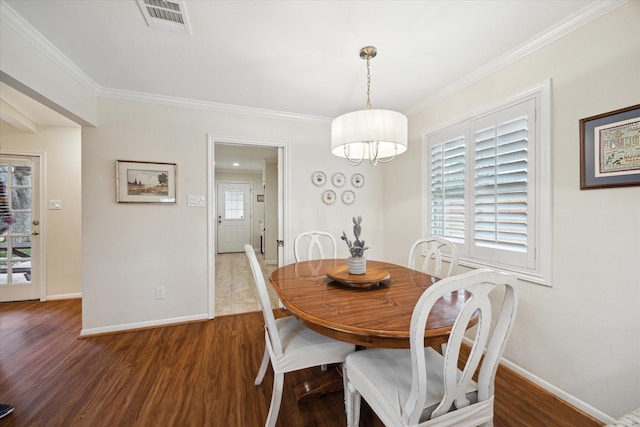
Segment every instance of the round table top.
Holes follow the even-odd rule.
[[[339,283],[329,278],[326,273],[347,266],[347,259],[330,259],[300,262],[284,266],[274,271],[270,276],[270,280],[284,305],[308,327],[318,332],[340,340],[368,347],[408,348],[411,318],[415,304],[426,289],[438,280],[434,277],[396,264],[367,260],[367,268],[388,272],[389,278],[381,281],[378,286],[366,288],[354,287]],[[438,300],[429,317],[425,333],[425,345],[436,345],[446,342],[451,328],[468,294],[454,292]]]

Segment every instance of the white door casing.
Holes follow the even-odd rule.
[[[219,138],[208,134],[207,147],[207,197],[209,201],[216,201],[215,168],[215,143],[273,147],[278,147],[279,202],[279,226],[278,235],[286,245],[290,235],[289,224],[289,201],[290,175],[288,166],[289,162],[289,155],[288,144],[284,142],[224,137]],[[207,303],[209,319],[213,319],[215,315],[215,261],[217,234],[217,223],[215,203],[210,202],[207,206],[207,261],[208,269],[207,273],[208,289],[207,295],[208,299]],[[283,255],[285,252],[283,247],[278,250],[279,257],[278,266],[288,263]]]

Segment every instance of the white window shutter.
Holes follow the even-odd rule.
[[[474,141],[473,224],[473,243],[471,247],[471,255],[486,259],[498,259],[505,263],[523,267],[528,266],[532,240],[531,236],[530,185],[529,170],[530,166],[529,143],[530,107],[535,105],[524,102],[473,122],[471,127]]]
[[[432,235],[441,236],[458,243],[465,243],[465,155],[466,147],[464,135],[459,135],[445,141],[431,145],[430,162],[431,220],[430,226]]]

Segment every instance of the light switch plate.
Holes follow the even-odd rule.
[[[61,210],[62,208],[62,201],[60,200],[49,200],[49,209],[52,210]]]
[[[204,207],[205,205],[205,196],[201,195],[188,195],[188,206],[191,207]]]

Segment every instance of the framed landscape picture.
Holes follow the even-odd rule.
[[[586,189],[640,185],[640,104],[637,105],[594,116],[580,120],[580,189]]]
[[[118,203],[176,203],[176,163],[159,163],[139,161],[130,161],[116,160],[116,194]]]

